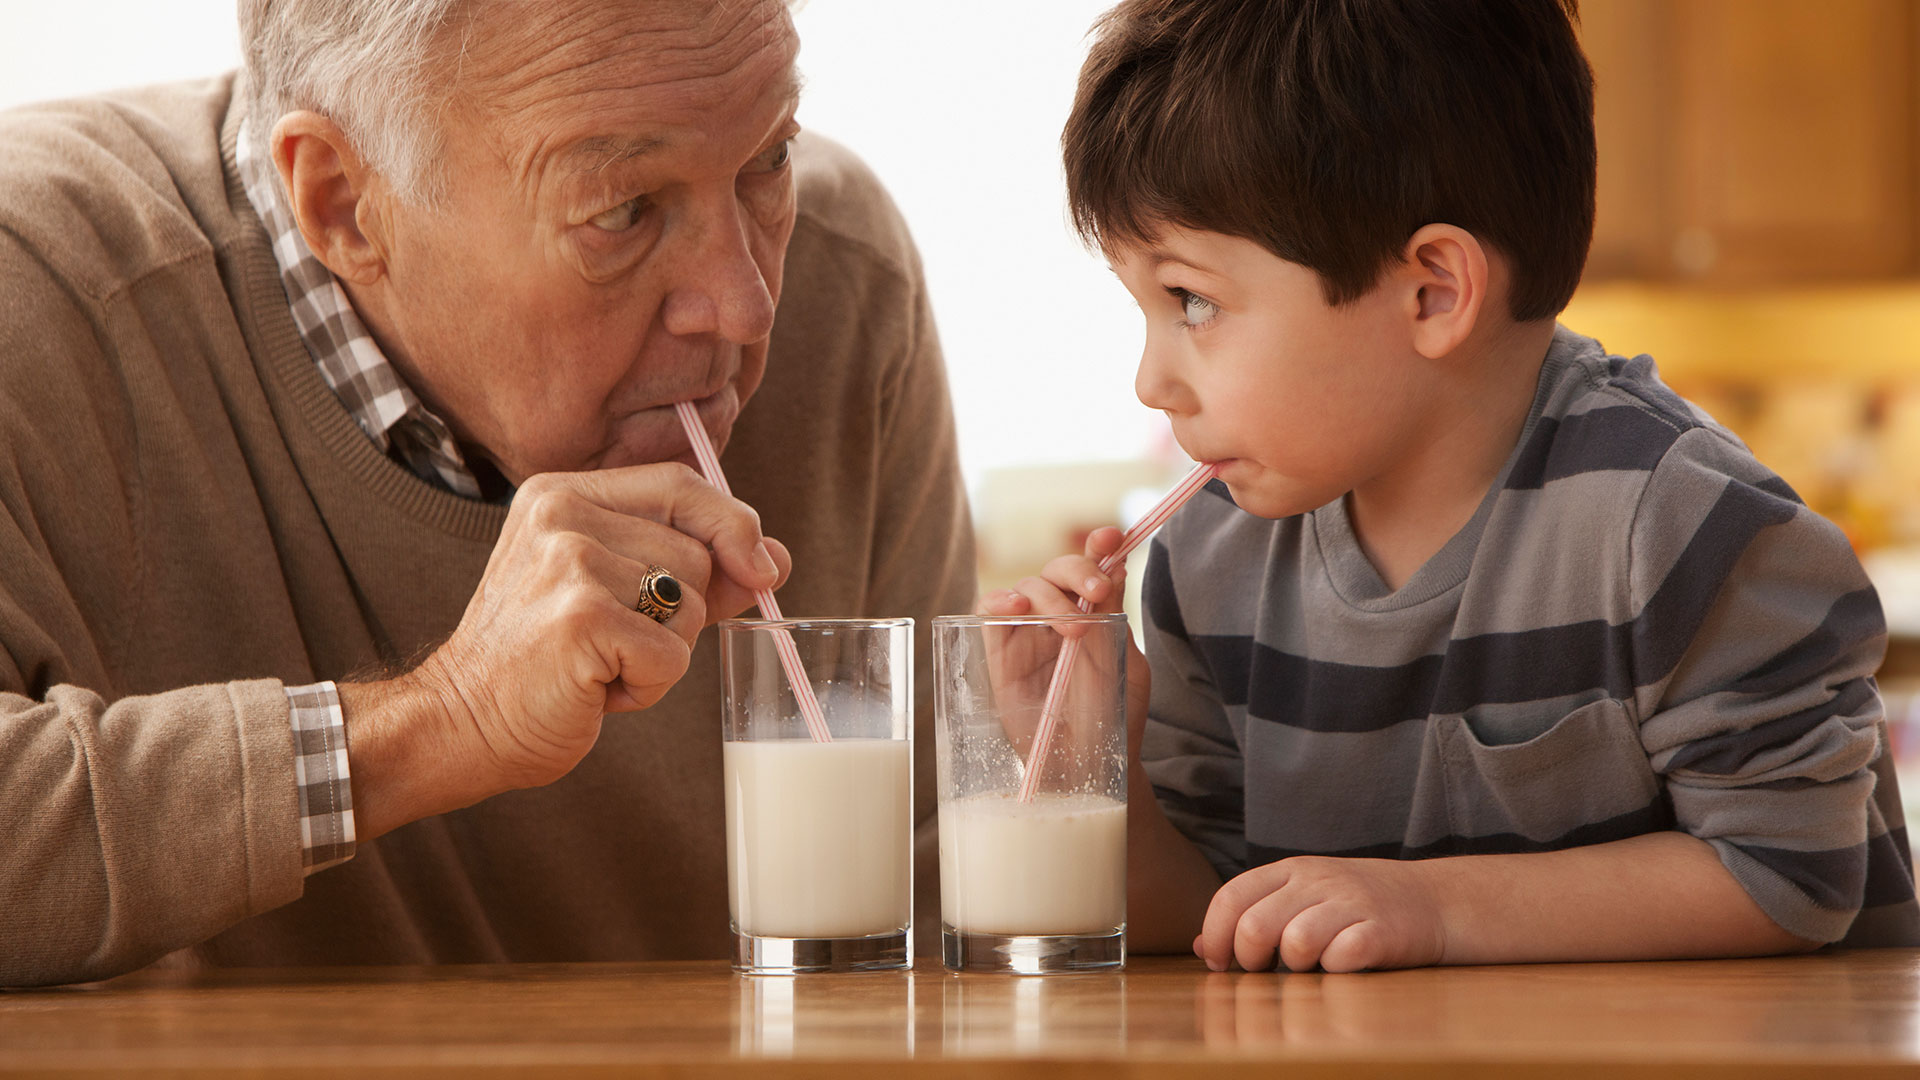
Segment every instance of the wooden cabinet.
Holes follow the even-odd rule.
[[[1915,170],[1920,131],[1914,60],[1920,52],[1920,0],[1583,0],[1582,39],[1595,70],[1599,171],[1598,216],[1587,280],[1638,278],[1741,286],[1895,277],[1920,271],[1920,178]]]

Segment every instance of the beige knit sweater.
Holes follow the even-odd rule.
[[[281,689],[417,657],[452,630],[480,576],[505,511],[434,490],[377,451],[326,387],[297,335],[264,233],[236,179],[232,149],[240,112],[232,77],[0,113],[0,985],[62,982],[110,976],[184,948],[176,963],[271,964],[674,958],[722,955],[727,941],[717,665],[712,630],[701,640],[686,678],[652,710],[610,719],[595,750],[564,780],[405,827],[367,845],[347,865],[302,878],[287,703]],[[856,159],[819,139],[801,141],[798,213],[765,383],[743,412],[724,460],[736,492],[793,551],[796,569],[780,600],[791,615],[914,615],[924,671],[927,618],[972,603],[972,547],[942,366],[916,253],[894,207]],[[921,677],[917,811],[931,818],[929,677]]]

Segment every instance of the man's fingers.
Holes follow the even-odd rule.
[[[609,664],[615,677],[607,685],[606,712],[621,712],[647,708],[654,704],[684,675],[691,659],[691,642],[683,636],[653,624],[651,619],[635,614],[639,622],[632,624],[628,633],[616,635],[607,645]],[[696,634],[701,623],[691,623]]]
[[[524,499],[536,505],[560,491],[571,492],[616,513],[648,519],[688,535],[712,550],[721,570],[748,589],[775,586],[780,579],[780,569],[763,544],[758,514],[744,503],[717,491],[688,466],[669,462],[584,472],[543,474],[528,478],[515,496],[516,511]]]
[[[774,564],[774,583],[771,588],[779,588],[787,583],[787,577],[793,574],[793,552],[787,552],[787,546],[771,536],[761,536],[759,545],[766,550],[766,555]]]
[[[588,579],[602,586],[622,611],[645,623],[662,626],[690,646],[706,623],[707,601],[695,582],[704,582],[706,553],[700,548],[692,556],[682,555],[676,564],[645,562],[616,553],[598,539],[579,532],[557,532],[542,539],[545,557],[556,564],[549,577],[558,580]],[[635,610],[644,578],[655,564],[663,567],[682,584],[679,606],[663,624]]]
[[[675,529],[648,519],[615,512],[572,494],[548,499],[549,509],[539,512],[538,528],[579,532],[595,538],[610,551],[645,567],[659,565],[668,569],[680,583],[697,591],[707,590],[712,569],[711,554],[701,542]]]
[[[724,574],[713,576],[706,595],[705,625],[711,625],[722,619],[741,615],[757,604],[757,591]],[[778,582],[785,583],[790,573],[793,560],[784,545],[770,537],[764,540],[769,557],[776,567]]]
[[[706,594],[707,605],[695,627],[737,614],[754,604],[754,589],[767,586],[751,574],[746,580],[724,571],[715,574],[717,556],[700,537],[649,517],[609,508],[576,486],[556,480],[544,486],[520,515],[533,533],[566,528],[598,536],[612,551],[645,564],[666,566],[686,587]],[[754,541],[752,561],[772,567],[772,588],[787,580],[792,564],[791,554],[780,541],[764,536]],[[733,504],[757,529],[757,521],[743,504]],[[713,498],[727,500],[708,489]]]

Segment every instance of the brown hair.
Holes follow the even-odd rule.
[[[1106,247],[1150,240],[1164,223],[1242,237],[1320,274],[1330,305],[1366,294],[1416,229],[1437,221],[1459,226],[1505,255],[1513,272],[1508,308],[1518,322],[1546,318],[1564,308],[1580,277],[1593,231],[1595,175],[1591,72],[1574,34],[1578,0],[1125,0],[1100,20],[1062,139],[1072,221],[1084,240]]]

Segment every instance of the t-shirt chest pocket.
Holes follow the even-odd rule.
[[[1660,788],[1624,703],[1603,698],[1560,715],[1535,718],[1506,711],[1497,724],[1457,716],[1433,720],[1445,773],[1449,827],[1464,851],[1524,850],[1578,846],[1645,832],[1671,819]]]

